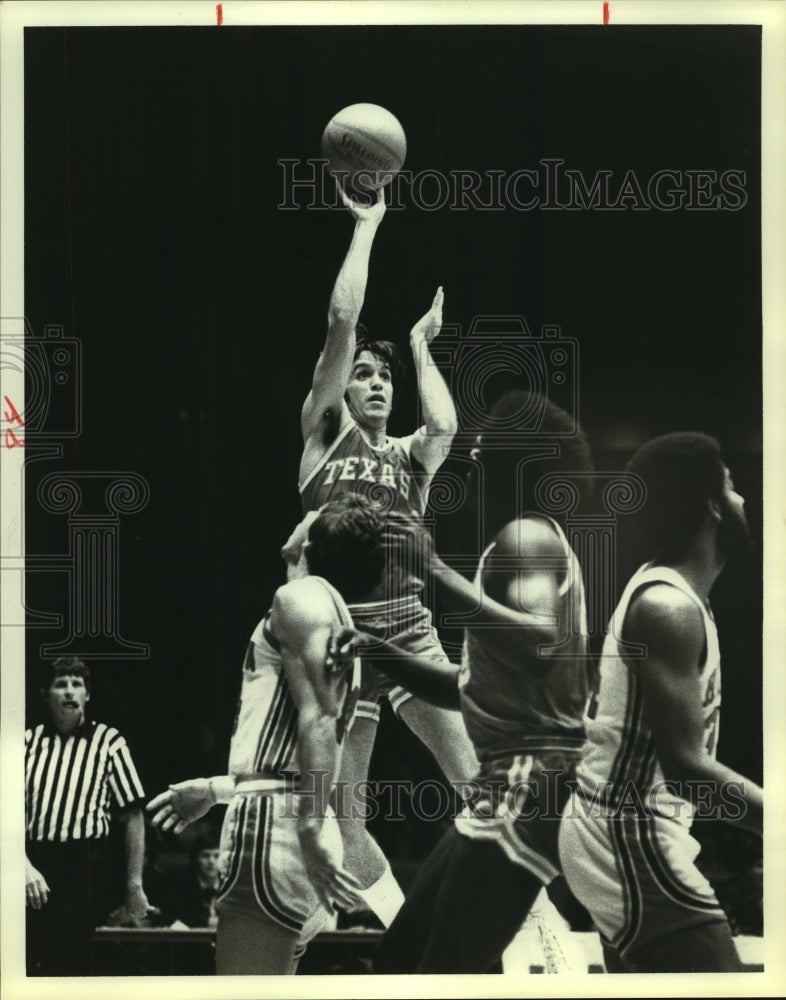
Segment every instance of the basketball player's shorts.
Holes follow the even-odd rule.
[[[593,803],[579,791],[575,791],[564,810],[559,839],[559,849],[563,870],[572,892],[590,913],[602,937],[623,956],[664,935],[726,918],[709,883],[693,863],[701,847],[690,834],[688,826],[661,816],[628,813],[613,816],[599,803]]]
[[[558,846],[560,819],[565,804],[569,799],[578,756],[575,751],[536,751],[531,754],[502,754],[496,758],[483,758],[477,782],[471,782],[471,790],[464,789],[464,807],[454,821],[458,833],[471,840],[495,841],[511,862],[527,869],[546,886],[561,873]]]
[[[442,647],[429,610],[424,606],[417,595],[410,595],[399,599],[348,605],[353,622],[358,629],[395,644],[406,652],[416,654],[448,664],[449,660]],[[386,697],[396,714],[413,695],[395,683],[380,670],[364,661],[362,665],[360,692],[355,716],[380,721],[380,702]]]
[[[295,793],[244,793],[241,784],[226,811],[221,832],[219,863],[220,880],[216,909],[219,916],[228,911],[239,913],[246,919],[258,919],[261,925],[273,921],[299,938],[294,958],[302,956],[309,941],[322,931],[335,927],[335,916],[321,904],[307,876],[297,833]],[[340,857],[343,849],[337,821],[332,813],[325,820],[327,834]]]

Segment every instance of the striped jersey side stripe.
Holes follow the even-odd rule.
[[[285,906],[275,892],[270,869],[270,852],[273,820],[272,811],[273,803],[270,798],[261,795],[258,799],[258,817],[254,837],[253,860],[253,874],[255,894],[259,904],[269,917],[288,929],[299,933],[305,922],[307,914],[301,914]]]
[[[219,887],[217,895],[217,901],[226,896],[236,883],[240,870],[243,854],[244,841],[246,826],[246,816],[249,800],[243,799],[237,810],[235,818],[236,823],[229,867]]]
[[[675,901],[683,905],[702,910],[713,911],[719,911],[719,906],[715,900],[698,894],[691,891],[675,879],[663,855],[661,846],[658,842],[655,833],[655,826],[650,820],[643,824],[641,842],[642,850],[653,877],[658,883],[663,892]]]

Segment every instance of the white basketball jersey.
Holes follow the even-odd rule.
[[[230,747],[229,773],[236,776],[244,774],[261,773],[272,776],[292,775],[298,772],[297,751],[298,711],[290,691],[277,641],[270,631],[267,616],[256,627],[251,637],[243,664],[241,689]],[[360,660],[356,657],[353,666],[346,676],[346,693],[341,714],[337,722],[337,741],[340,745],[353,720],[360,680]],[[352,628],[352,619],[343,599],[336,589],[321,577],[308,577],[326,588],[333,601],[342,627]]]
[[[626,613],[633,596],[644,586],[655,583],[665,583],[678,589],[693,601],[700,610],[704,622],[706,653],[699,675],[702,697],[706,751],[714,757],[717,749],[721,693],[720,654],[717,631],[712,615],[684,578],[673,569],[645,564],[631,578],[614,613],[604,643],[600,668],[600,687],[595,718],[588,721],[588,744],[585,756],[578,768],[579,783],[588,796],[597,795],[612,807],[639,802],[656,814],[689,826],[693,817],[693,807],[667,784],[658,760],[652,734],[643,717],[643,699],[635,655],[628,657],[630,666],[624,662],[621,640]]]

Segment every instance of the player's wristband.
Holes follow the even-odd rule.
[[[231,801],[234,794],[235,786],[235,781],[233,776],[229,775],[213,776],[208,779],[208,786],[214,804],[225,804]]]

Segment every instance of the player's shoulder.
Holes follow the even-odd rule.
[[[558,556],[564,554],[564,545],[558,530],[550,519],[536,515],[526,515],[509,522],[497,534],[494,540],[496,553],[500,555],[515,556],[524,554],[532,556]]]
[[[642,586],[632,595],[625,618],[624,636],[628,641],[645,643],[650,648],[657,648],[682,645],[698,645],[704,641],[704,623],[702,613],[696,601],[678,587],[664,581],[656,580]]]
[[[274,596],[271,615],[276,626],[281,627],[291,626],[310,627],[331,622],[335,619],[335,601],[325,581],[315,576],[306,576],[288,582],[279,587]]]

